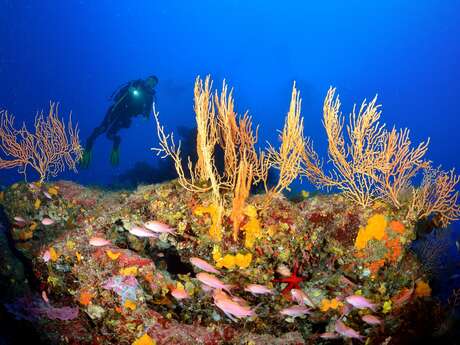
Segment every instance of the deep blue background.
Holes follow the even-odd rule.
[[[295,80],[302,93],[306,135],[310,135],[321,154],[325,154],[326,140],[321,121],[323,100],[329,85],[336,86],[342,100],[344,113],[348,113],[353,103],[372,98],[377,92],[383,107],[382,119],[389,126],[410,127],[414,144],[431,136],[429,158],[445,168],[460,167],[460,146],[456,137],[460,127],[458,100],[460,69],[460,29],[457,23],[460,1],[329,1],[325,2],[287,1],[282,5],[276,1],[52,1],[0,0],[0,105],[16,115],[17,121],[32,121],[36,111],[47,107],[50,99],[61,102],[61,115],[66,115],[71,110],[80,127],[82,143],[102,118],[109,104],[108,97],[122,83],[156,73],[160,80],[157,90],[157,106],[163,123],[171,130],[180,125],[193,125],[192,101],[194,80],[197,75],[211,74],[217,87],[225,77],[235,89],[236,107],[241,114],[247,109],[260,125],[261,143],[267,140],[277,144],[276,129],[282,128],[284,116],[289,106],[291,83]],[[153,164],[156,160],[149,149],[157,144],[154,122],[137,118],[131,128],[122,132],[121,165],[114,169],[109,164],[110,144],[104,136],[96,142],[91,170],[62,176],[87,183],[109,184],[116,176],[142,160]],[[13,171],[1,171],[0,184],[7,184],[22,178]]]

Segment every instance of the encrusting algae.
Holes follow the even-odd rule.
[[[431,296],[431,289],[428,283],[427,283],[422,280],[418,280],[416,283],[415,295],[419,297],[427,297]]]
[[[261,227],[260,222],[257,218],[257,212],[255,207],[251,205],[248,205],[243,213],[249,218],[247,222],[242,228],[245,233],[245,244],[244,242],[245,247],[249,249],[253,247],[256,240],[262,236],[262,231]]]
[[[151,338],[148,334],[145,334],[131,344],[134,345],[155,345],[157,344],[156,341]]]
[[[220,249],[217,245],[214,245],[212,253],[213,258],[216,263],[216,268],[223,268],[230,269],[237,268],[244,269],[248,268],[251,263],[252,259],[252,253],[241,254],[243,253],[237,253],[236,255],[226,254],[223,258]]]
[[[385,234],[385,230],[387,226],[387,221],[385,216],[381,214],[376,214],[369,218],[367,225],[363,228],[362,226],[359,230],[355,242],[355,248],[360,249],[364,249],[369,241],[373,239],[378,240],[382,240]]]
[[[194,209],[193,213],[198,216],[203,216],[203,214],[209,214],[211,219],[211,226],[209,229],[209,234],[212,239],[216,242],[222,240],[222,232],[220,227],[221,217],[221,213],[222,211],[220,207],[213,205],[208,206],[199,206]]]
[[[330,300],[328,299],[323,299],[321,302],[320,310],[323,312],[326,312],[331,309],[335,310],[344,305],[343,304],[343,303],[337,300],[337,298],[334,298]]]

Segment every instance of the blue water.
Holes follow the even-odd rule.
[[[292,83],[295,79],[303,99],[303,115],[305,119],[305,134],[312,138],[319,153],[325,156],[326,139],[321,121],[323,100],[329,85],[336,86],[341,97],[343,113],[349,113],[353,104],[378,94],[383,111],[382,119],[388,126],[409,127],[414,144],[431,137],[428,158],[447,169],[460,166],[460,146],[456,137],[460,127],[460,111],[457,103],[460,74],[460,28],[457,24],[460,1],[421,1],[413,2],[389,1],[331,1],[325,2],[289,1],[282,5],[274,1],[139,1],[135,2],[109,1],[48,1],[0,0],[0,106],[15,114],[17,123],[23,120],[32,123],[36,110],[47,109],[49,100],[60,101],[60,114],[66,117],[71,110],[79,126],[82,144],[102,119],[110,103],[108,98],[117,87],[128,81],[155,74],[158,78],[156,102],[162,122],[169,130],[176,130],[181,126],[193,127],[193,85],[196,75],[212,74],[216,88],[220,86],[224,78],[234,87],[237,111],[241,113],[248,110],[260,127],[260,143],[264,146],[266,140],[277,144],[276,129],[280,129],[289,104]],[[109,164],[110,142],[103,136],[96,141],[91,169],[59,176],[83,183],[108,185],[116,183],[118,177],[138,163],[159,164],[149,148],[157,146],[154,120],[137,117],[130,128],[121,132],[120,166],[114,168]],[[14,170],[0,172],[0,184],[4,185],[23,179]],[[306,183],[302,188],[311,189]]]
[[[7,109],[16,116],[16,124],[25,121],[31,125],[37,109],[47,109],[49,100],[60,101],[60,115],[67,117],[70,110],[78,123],[82,143],[102,120],[110,103],[108,98],[116,88],[128,81],[154,75],[158,76],[156,103],[163,124],[170,130],[193,126],[193,84],[197,75],[212,74],[216,88],[226,79],[235,89],[236,108],[239,113],[249,112],[260,126],[260,142],[264,147],[266,140],[277,145],[276,129],[282,128],[284,117],[288,109],[292,84],[295,79],[303,99],[302,108],[305,119],[305,134],[311,137],[318,152],[325,158],[327,142],[322,125],[322,102],[329,86],[335,86],[341,97],[343,112],[347,114],[354,104],[378,94],[383,111],[382,120],[390,127],[409,127],[414,144],[431,137],[428,158],[445,169],[460,168],[460,108],[458,102],[460,87],[460,27],[458,23],[460,1],[399,1],[395,0],[375,1],[263,1],[259,0],[205,1],[148,1],[0,0],[0,109]],[[96,141],[91,167],[76,174],[68,172],[58,176],[85,184],[116,185],[124,174],[140,162],[155,166],[161,164],[149,149],[157,145],[155,125],[152,116],[147,120],[137,117],[129,129],[121,131],[120,166],[112,167],[109,162],[110,142],[103,136]],[[0,185],[5,186],[24,178],[13,170],[0,170]],[[460,262],[460,257],[453,243],[460,235],[458,221],[451,236],[450,263]],[[443,277],[441,284],[460,286],[460,281]],[[301,186],[296,182],[295,188],[313,189],[308,183]],[[164,171],[158,177],[159,181],[168,174]]]
[[[249,110],[260,127],[261,142],[277,142],[275,130],[281,128],[289,103],[291,86],[294,79],[302,93],[306,134],[312,137],[318,150],[325,154],[326,142],[321,122],[322,102],[329,85],[336,86],[342,99],[344,113],[348,113],[353,103],[378,95],[383,107],[382,120],[390,126],[410,127],[414,143],[431,138],[429,158],[446,168],[460,167],[460,146],[456,137],[460,127],[460,111],[457,103],[460,72],[460,28],[456,23],[460,5],[459,1],[370,1],[329,1],[325,2],[289,1],[284,4],[273,1],[53,1],[0,0],[0,106],[15,114],[17,121],[31,121],[38,109],[47,108],[49,100],[59,101],[64,117],[71,110],[80,127],[82,142],[102,119],[109,104],[108,98],[117,87],[125,82],[155,74],[160,81],[157,87],[157,106],[163,123],[171,130],[180,125],[193,126],[192,100],[194,79],[198,75],[211,74],[217,87],[225,77],[235,89],[236,106],[240,113]],[[104,136],[96,142],[91,170],[61,176],[85,183],[106,184],[139,161],[156,164],[150,148],[156,145],[154,121],[137,118],[131,128],[122,132],[121,161],[117,169],[109,165],[110,144]],[[1,184],[7,184],[22,178],[13,171],[1,171]]]

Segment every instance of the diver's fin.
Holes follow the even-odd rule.
[[[116,166],[119,165],[119,149],[112,149],[111,155],[110,158],[110,162],[112,166]]]

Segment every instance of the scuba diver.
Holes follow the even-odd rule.
[[[111,165],[119,165],[119,147],[121,142],[121,138],[118,133],[120,129],[130,127],[132,118],[142,114],[146,119],[150,115],[155,94],[154,88],[158,82],[158,78],[152,75],[143,80],[142,79],[131,81],[123,85],[114,92],[110,98],[114,103],[108,109],[102,123],[97,127],[93,131],[86,141],[85,149],[80,164],[82,168],[87,168],[91,161],[93,144],[97,137],[106,132],[107,138],[113,143],[110,158]]]

